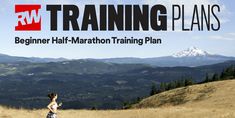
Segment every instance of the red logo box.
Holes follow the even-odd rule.
[[[16,27],[15,25],[15,31],[40,31],[41,29],[41,16],[39,10],[40,12],[41,6],[42,5],[15,5],[15,12],[18,18],[17,22],[18,22]]]

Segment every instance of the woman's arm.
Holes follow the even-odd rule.
[[[50,107],[56,103],[52,102],[46,107],[53,113],[56,113],[56,111],[55,111]]]
[[[62,106],[62,102],[58,104],[58,108]]]

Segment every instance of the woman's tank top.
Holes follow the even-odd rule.
[[[50,107],[54,110],[57,110],[58,104],[56,102],[55,104]]]

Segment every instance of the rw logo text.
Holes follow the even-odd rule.
[[[41,29],[41,15],[40,13],[41,5],[15,5],[15,11],[17,18],[17,25],[15,27],[15,31],[40,31]]]

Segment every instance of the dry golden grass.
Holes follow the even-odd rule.
[[[235,80],[226,80],[228,81],[223,81],[207,83],[208,84],[195,85],[187,87],[180,88],[164,92],[160,94],[158,94],[143,100],[138,104],[134,105],[134,108],[151,108],[162,107],[177,106],[193,108],[197,107],[200,108],[204,108],[231,109],[235,110]]]
[[[191,86],[186,88],[181,88],[159,94],[143,100],[140,104],[134,105],[135,109],[125,110],[106,110],[108,111],[102,110],[95,111],[85,110],[61,110],[58,114],[59,118],[235,118],[235,80],[230,80],[228,81],[214,82],[212,83],[200,85]],[[45,118],[48,111],[44,109],[45,110],[31,110],[17,109],[13,109],[2,107],[0,107],[0,118]]]
[[[64,110],[59,112],[58,114],[59,118],[235,118],[235,115],[234,110],[224,109],[218,109],[214,108],[210,109],[206,108],[198,108],[178,107],[166,107],[168,108],[163,108],[143,109],[123,110],[117,110],[99,111],[79,110]],[[0,112],[0,118],[46,118],[46,116],[47,110],[37,110],[31,111],[25,110],[3,109],[1,107]]]

